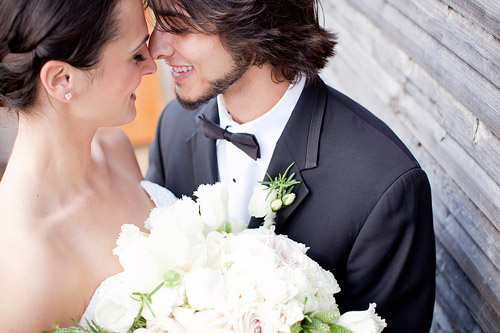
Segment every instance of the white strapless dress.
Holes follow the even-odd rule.
[[[174,194],[165,188],[149,181],[142,181],[141,185],[148,194],[154,203],[156,207],[166,207],[174,203],[177,199]],[[94,293],[80,321],[80,324],[86,328],[87,319],[91,323],[95,318],[95,311],[100,291],[105,286],[108,284],[117,282],[122,278],[122,274],[119,273],[108,278],[101,283]]]

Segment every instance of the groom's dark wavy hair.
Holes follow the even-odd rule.
[[[103,46],[118,36],[118,20],[116,11],[118,0],[0,0],[0,107],[6,107],[15,110],[23,109],[26,113],[33,106],[37,90],[38,76],[43,65],[50,60],[60,60],[66,62],[75,67],[88,70],[98,63]]]
[[[192,32],[212,34],[218,35],[223,45],[232,55],[237,65],[244,66],[250,64],[258,66],[268,63],[273,66],[273,79],[280,81],[285,80],[291,82],[304,75],[309,79],[317,75],[319,71],[326,66],[329,57],[333,56],[336,43],[336,35],[325,30],[319,23],[319,0],[148,0],[147,4],[153,12],[160,30],[176,34],[182,34]]]

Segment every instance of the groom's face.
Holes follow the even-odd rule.
[[[171,67],[171,74],[176,86],[175,90],[178,99],[183,106],[192,109],[197,107],[219,94],[228,91],[246,71],[249,66],[237,66],[232,56],[223,46],[218,36],[199,33],[192,33],[176,34],[163,31],[157,24],[151,35],[149,46],[152,57],[157,60],[162,59]]]

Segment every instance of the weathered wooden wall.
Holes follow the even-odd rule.
[[[321,74],[326,82],[356,100],[384,120],[409,147],[428,174],[431,182],[437,247],[436,306],[432,332],[500,332],[500,0],[322,0],[326,27],[339,34],[338,54]]]

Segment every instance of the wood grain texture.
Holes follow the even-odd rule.
[[[426,32],[416,25],[393,6],[384,0],[358,0],[348,2],[383,30],[385,34],[397,43],[411,58],[428,72],[462,104],[474,113],[496,136],[500,138],[500,89],[483,76],[471,68],[468,64]]]
[[[500,44],[495,37],[476,23],[471,21],[442,2],[434,0],[387,0],[390,4],[421,29],[438,41],[443,47],[447,48],[475,70],[493,83],[496,87],[500,87]]]
[[[446,4],[466,17],[477,24],[483,27],[498,39],[500,39],[500,2],[497,0],[441,0]]]

